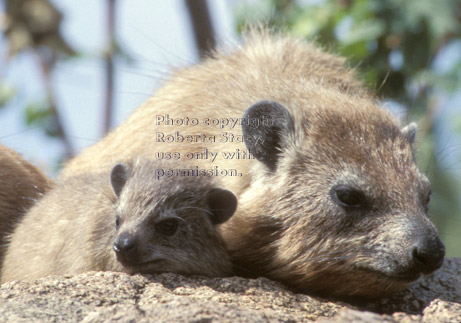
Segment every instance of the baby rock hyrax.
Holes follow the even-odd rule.
[[[215,187],[207,177],[155,176],[157,169],[180,169],[185,165],[165,164],[144,160],[137,160],[131,163],[121,163],[114,166],[110,172],[94,175],[84,175],[66,180],[55,187],[26,215],[13,234],[11,243],[7,251],[1,281],[20,280],[30,280],[53,274],[74,274],[92,270],[103,271],[121,271],[131,273],[149,273],[168,272],[214,276],[224,276],[231,273],[231,263],[223,241],[214,226],[230,219],[237,205],[236,197],[229,191]]]
[[[218,53],[200,64],[177,71],[156,94],[142,105],[118,128],[70,162],[60,176],[64,178],[95,169],[109,169],[113,159],[124,160],[137,155],[158,156],[180,151],[181,156],[193,156],[195,165],[200,168],[216,170],[223,185],[238,196],[239,207],[234,216],[220,228],[237,266],[243,275],[261,275],[284,282],[297,290],[328,295],[346,296],[351,295],[377,297],[398,291],[423,274],[432,272],[442,265],[445,252],[436,230],[426,215],[431,190],[429,180],[418,170],[414,157],[415,125],[401,126],[393,115],[379,106],[356,79],[354,71],[347,68],[342,59],[326,53],[309,43],[289,37],[263,32],[250,33],[243,46],[231,52]]]
[[[8,241],[8,236],[13,232],[14,228],[28,209],[52,186],[52,181],[45,176],[40,170],[25,160],[16,152],[5,146],[0,145],[0,273],[2,265],[4,254],[6,250]]]

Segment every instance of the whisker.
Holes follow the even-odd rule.
[[[188,65],[190,65],[194,62],[189,61],[183,57],[182,57],[171,51],[162,46],[151,37],[145,32],[142,30],[133,25],[131,27],[137,31],[138,33],[144,37],[158,48],[162,50],[163,52],[176,59],[180,60]],[[139,53],[136,55],[141,56]],[[150,60],[145,59],[148,61]]]
[[[210,211],[206,209],[202,208],[189,206],[190,207],[177,208],[173,210],[179,210],[177,211],[188,209],[196,209],[202,211],[207,214],[207,215],[211,217],[212,216],[214,216],[214,214]]]
[[[94,185],[94,183],[88,181],[88,180],[84,178],[80,179],[87,184],[92,186],[91,187],[99,192],[105,197],[113,204],[116,203],[116,199],[113,199],[113,196],[110,196],[105,192],[101,189]]]

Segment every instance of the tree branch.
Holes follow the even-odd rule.
[[[115,0],[107,0],[107,31],[108,43],[105,54],[105,64],[106,68],[105,81],[106,86],[105,91],[105,99],[103,117],[103,123],[102,137],[109,132],[112,126],[113,120],[114,92],[114,57],[116,49],[115,28]]]
[[[64,157],[66,160],[72,158],[74,155],[74,149],[69,137],[67,133],[64,128],[60,114],[57,107],[52,80],[51,74],[54,61],[48,62],[36,49],[34,52],[38,58],[39,64],[41,68],[44,81],[45,90],[50,110],[55,119],[57,130],[58,136],[62,139],[65,149],[65,155]]]
[[[210,51],[215,48],[215,42],[214,31],[208,9],[207,5],[206,0],[185,0],[185,4],[186,4],[191,21],[193,27],[195,40],[199,53],[201,59],[205,58]]]

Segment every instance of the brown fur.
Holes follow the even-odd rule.
[[[158,93],[143,104],[120,126],[100,142],[91,147],[69,163],[60,176],[64,178],[96,168],[107,169],[115,159],[128,159],[134,155],[153,156],[155,152],[178,151],[182,153],[202,151],[206,148],[214,152],[245,150],[245,143],[225,143],[218,141],[222,131],[242,135],[241,127],[230,130],[209,126],[174,126],[156,125],[156,116],[168,114],[173,118],[240,118],[249,107],[263,99],[285,106],[293,122],[290,128],[282,121],[278,131],[267,130],[281,142],[269,156],[277,163],[262,163],[263,154],[257,159],[224,160],[221,156],[213,163],[198,159],[194,162],[202,168],[218,165],[220,169],[236,169],[244,175],[221,177],[223,184],[238,195],[239,205],[236,215],[223,226],[223,234],[231,250],[236,266],[243,274],[262,275],[279,280],[299,290],[339,296],[352,295],[376,297],[397,291],[418,277],[416,253],[423,249],[427,258],[433,250],[432,269],[424,269],[427,273],[440,265],[445,252],[435,229],[426,216],[424,207],[430,191],[430,183],[418,170],[413,158],[412,146],[414,134],[400,129],[400,125],[389,112],[379,107],[356,80],[354,72],[346,68],[343,60],[321,51],[310,44],[288,37],[255,32],[249,36],[245,45],[229,55],[220,53],[200,64],[177,72]],[[356,208],[343,207],[333,196],[336,185],[356,187],[367,196],[367,205]],[[216,135],[216,143],[156,143],[156,133],[173,134],[177,131],[182,134],[199,134]]]
[[[33,165],[26,161],[16,152],[0,144],[0,273],[4,255],[8,242],[8,237],[13,231],[15,226],[26,212],[52,185],[52,181]]]
[[[143,160],[138,160],[128,166],[129,174],[122,184],[111,184],[109,172],[84,175],[67,179],[52,190],[35,206],[26,215],[13,234],[11,243],[6,253],[1,282],[13,280],[30,280],[54,274],[74,274],[92,270],[103,271],[119,271],[131,273],[143,273],[172,272],[186,274],[199,274],[211,276],[223,276],[231,273],[231,262],[222,239],[215,229],[216,213],[210,204],[210,194],[222,194],[223,190],[216,190],[207,177],[163,177],[157,180],[154,175],[156,169],[175,168],[173,164],[165,164]],[[117,241],[127,236],[136,242],[135,260],[117,255],[113,249]],[[174,219],[178,229],[169,237],[160,231],[157,225],[166,219]],[[224,210],[227,218],[235,211],[236,200],[232,193],[225,191],[225,198],[231,196],[230,204],[224,204]],[[116,193],[115,187],[122,187],[120,195]]]

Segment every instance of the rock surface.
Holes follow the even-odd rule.
[[[461,259],[448,259],[440,270],[433,274],[423,278],[412,286],[390,298],[354,305],[321,299],[301,294],[295,294],[285,289],[282,285],[264,278],[246,279],[238,277],[222,278],[188,277],[172,274],[162,274],[153,276],[129,275],[121,273],[103,272],[92,272],[74,276],[48,277],[32,282],[10,282],[0,286],[0,321],[25,322],[35,321],[46,322],[69,321],[98,322],[234,322],[305,322],[317,320],[327,322],[461,322]]]

